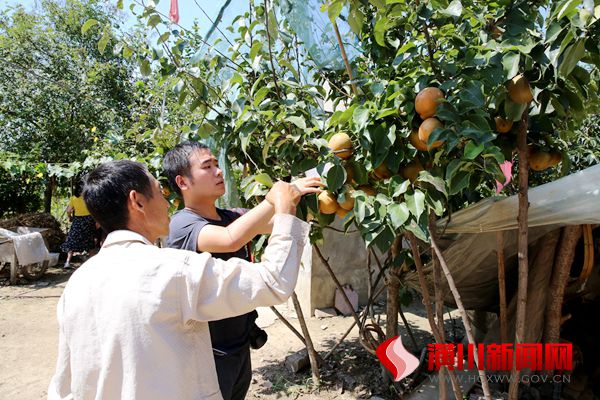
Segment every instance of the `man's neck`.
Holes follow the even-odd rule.
[[[217,211],[217,207],[215,205],[216,199],[200,199],[202,200],[190,201],[184,201],[186,208],[201,216],[205,218],[216,220],[221,219]]]

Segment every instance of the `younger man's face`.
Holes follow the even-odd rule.
[[[207,149],[202,149],[196,151],[190,155],[190,177],[185,176],[183,177],[187,187],[181,192],[187,192],[190,196],[212,197],[217,198],[221,196],[225,193],[225,188],[222,171],[219,167],[217,158]]]

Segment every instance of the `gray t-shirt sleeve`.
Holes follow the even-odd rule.
[[[198,236],[202,228],[210,223],[207,220],[196,214],[190,211],[183,209],[172,216],[170,221],[169,234],[167,240],[167,246],[173,248],[189,250],[196,252]]]

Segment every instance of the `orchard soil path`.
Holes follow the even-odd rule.
[[[42,279],[34,283],[23,282],[16,286],[0,286],[0,399],[21,400],[46,399],[48,383],[54,371],[57,352],[57,340],[56,305],[71,273],[59,268],[50,268]],[[311,385],[311,375],[309,369],[294,375],[283,366],[285,357],[303,348],[302,344],[268,308],[259,309],[258,324],[266,330],[269,336],[267,344],[261,349],[252,351],[253,380],[246,399],[334,399],[338,400],[362,398],[385,399],[397,398],[397,394],[383,379],[378,361],[364,350],[358,342],[358,332],[355,327],[345,341],[321,368],[322,385],[318,388]],[[322,356],[328,352],[354,321],[351,317],[338,316],[324,319],[310,318],[307,323],[315,346]],[[405,312],[420,346],[433,341],[420,302],[415,301]],[[283,305],[278,307],[284,316],[301,331],[294,312]],[[458,335],[464,335],[460,322],[447,321],[448,331],[456,330]],[[409,340],[402,328],[406,348],[413,350]],[[381,303],[375,310],[383,313],[384,308]]]

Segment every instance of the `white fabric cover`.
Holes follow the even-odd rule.
[[[533,188],[529,190],[529,204],[528,217],[529,227],[534,227],[546,225],[569,225],[592,224],[600,223],[600,164],[549,183]],[[438,227],[446,233],[474,233],[518,229],[517,217],[518,213],[518,195],[506,198],[493,198],[487,199],[454,214],[446,227],[446,219],[438,221]]]

